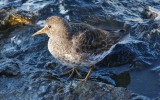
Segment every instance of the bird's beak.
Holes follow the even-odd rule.
[[[46,33],[45,28],[44,26],[43,28],[32,35],[33,36]]]

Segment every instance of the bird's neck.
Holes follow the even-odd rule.
[[[65,44],[71,42],[70,39],[69,35],[70,37],[69,33],[70,35],[69,29],[65,29],[67,28],[65,27],[61,28],[57,28],[57,29],[54,34],[54,35],[49,36],[51,40],[59,44],[64,43]]]
[[[70,35],[69,31],[66,30],[68,29],[62,28],[58,29],[56,30],[58,31],[56,31],[54,36],[50,37],[52,38],[56,38],[62,40],[68,40],[69,38],[69,33]]]
[[[59,49],[64,48],[68,48],[69,51],[69,47],[70,49],[72,45],[72,41],[71,41],[66,37],[68,36],[54,36],[56,37],[53,36],[49,38],[49,44],[51,44],[53,48],[54,47]],[[52,43],[53,43],[54,44],[52,44]]]

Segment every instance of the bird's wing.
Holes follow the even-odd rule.
[[[89,26],[82,25],[84,26],[78,25],[76,29],[73,31],[75,32],[73,36],[72,35],[72,40],[73,44],[79,52],[88,53],[94,54],[93,53],[97,54],[109,49],[120,40],[120,36],[117,35],[113,33],[110,33],[110,32],[99,29]]]

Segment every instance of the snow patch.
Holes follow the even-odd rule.
[[[66,19],[70,21],[70,19],[69,15],[66,15],[65,18]]]
[[[157,9],[153,7],[149,6],[148,9],[151,14],[153,14],[153,15],[155,18],[155,20],[160,20],[160,11]]]
[[[61,5],[60,3],[59,8],[61,14],[65,14],[70,10],[66,10],[62,4]]]
[[[18,37],[15,36],[11,38],[11,43],[16,43],[14,44],[20,45],[20,44],[22,41],[16,38]]]
[[[22,4],[21,9],[24,10],[33,11],[37,11],[42,8],[44,8],[44,6],[46,6],[48,4],[52,3],[52,1],[47,1],[39,0],[33,1],[35,0],[27,0],[26,2]]]
[[[45,22],[45,20],[41,20],[37,22],[37,26],[38,25],[42,27],[46,26],[45,25],[46,20]]]

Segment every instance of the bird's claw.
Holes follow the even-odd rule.
[[[85,82],[89,79],[84,78],[86,79],[79,79],[75,78],[75,80],[83,82]]]

